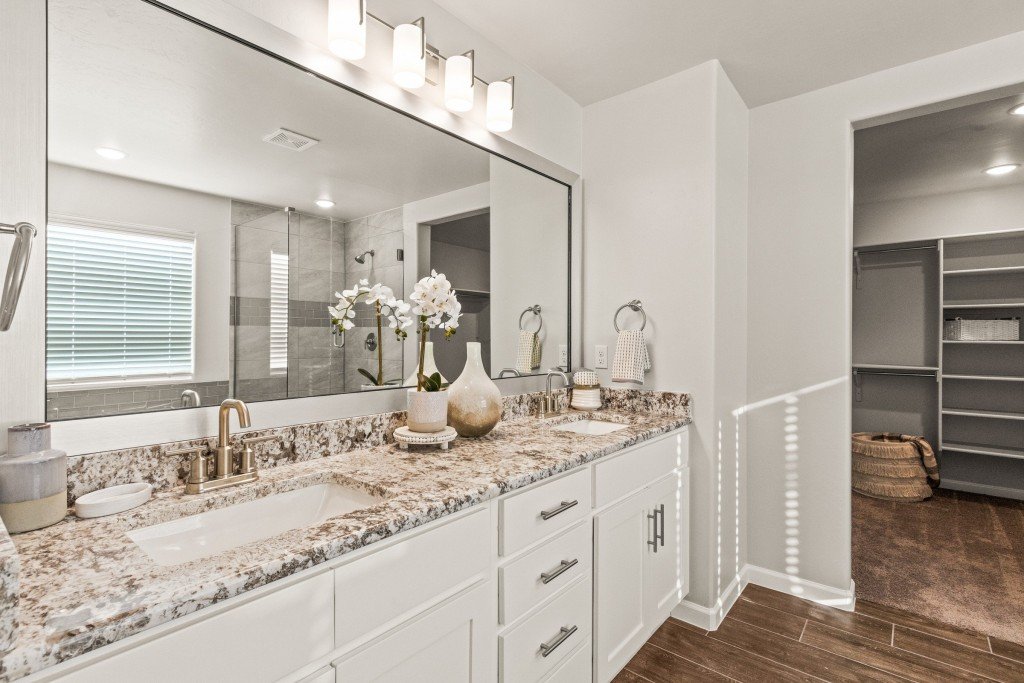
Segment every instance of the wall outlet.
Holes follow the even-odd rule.
[[[597,369],[607,369],[608,365],[608,353],[606,345],[595,345],[595,365]]]
[[[566,344],[560,344],[559,347],[558,364],[560,367],[567,368],[568,366],[568,349]]]

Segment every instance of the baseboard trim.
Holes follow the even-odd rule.
[[[733,578],[720,595],[714,606],[706,607],[690,601],[684,600],[672,611],[672,616],[696,627],[707,630],[716,630],[742,592],[747,583],[745,575],[746,567]]]
[[[852,579],[849,589],[845,590],[810,581],[768,569],[747,564],[744,568],[744,574],[747,582],[766,588],[798,597],[828,606],[848,611],[853,611],[855,607],[855,585]]]
[[[1004,498],[1020,500],[1024,500],[1024,489],[995,486],[964,481],[942,479],[941,488],[985,495]]]

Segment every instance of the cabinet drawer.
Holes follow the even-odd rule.
[[[589,578],[578,582],[520,625],[499,637],[502,679],[503,683],[523,683],[539,681],[548,675],[580,645],[590,640],[592,607],[591,583]]]
[[[555,670],[548,678],[544,679],[544,683],[578,683],[592,681],[592,648],[589,642],[568,657],[566,661]]]
[[[329,653],[332,647],[333,615],[333,587],[331,575],[326,572],[221,612],[62,676],[61,680],[79,683],[122,681],[170,682],[185,681],[274,681]]]
[[[591,482],[589,469],[584,468],[577,472],[546,483],[519,494],[511,496],[501,501],[500,551],[502,555],[507,556],[546,536],[566,527],[579,520],[589,516],[591,508]]]
[[[410,616],[484,576],[488,569],[491,552],[489,510],[484,506],[467,516],[360,558],[335,570],[336,612],[335,643],[340,646],[350,643],[403,616]]]
[[[684,428],[658,440],[646,443],[627,453],[600,461],[594,466],[594,499],[596,507],[601,507],[618,499],[640,488],[669,473],[674,469],[688,465],[688,431]]]
[[[499,569],[500,601],[500,618],[502,624],[509,624],[545,599],[572,583],[577,577],[590,575],[592,560],[592,528],[590,522],[584,522],[552,539],[513,562]]]

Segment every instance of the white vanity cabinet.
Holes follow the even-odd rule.
[[[325,683],[401,682],[603,683],[614,678],[686,594],[689,538],[687,432],[684,428],[366,547],[333,561],[148,630],[36,674],[30,680],[108,681],[112,680]]]

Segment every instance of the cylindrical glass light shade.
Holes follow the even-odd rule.
[[[496,81],[489,84],[487,90],[487,128],[493,132],[505,132],[511,130],[513,123],[513,85],[506,81]]]
[[[365,7],[361,0],[329,0],[328,11],[328,46],[333,53],[344,59],[352,61],[362,59],[366,52],[366,26]]]
[[[446,108],[454,112],[463,112],[471,110],[474,105],[475,85],[473,71],[473,60],[465,55],[456,55],[446,59],[445,67],[445,90],[444,95]]]
[[[419,26],[412,24],[400,24],[394,29],[393,48],[393,81],[403,88],[412,89],[421,87],[425,81],[425,72],[426,62],[423,50],[423,31]]]

